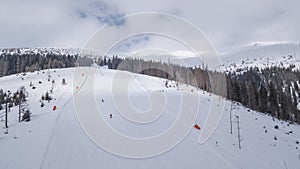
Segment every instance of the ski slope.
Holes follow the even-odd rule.
[[[169,82],[170,88],[165,86],[166,80],[148,76],[122,72],[132,77],[127,93],[131,103],[137,109],[146,113],[152,105],[149,93],[162,92],[165,99],[165,111],[154,121],[148,124],[141,124],[132,122],[124,118],[115,102],[111,91],[114,83],[123,84],[122,78],[116,78],[117,71],[101,68],[97,69],[94,81],[94,88],[95,100],[107,124],[119,132],[131,137],[141,138],[150,137],[161,133],[168,129],[176,119],[180,105],[180,94],[184,92],[199,96],[200,100],[199,112],[195,123],[202,127],[204,124],[211,106],[220,106],[225,100],[225,106],[222,118],[214,134],[203,144],[198,143],[198,138],[202,131],[192,127],[187,136],[176,146],[163,154],[149,158],[134,159],[121,157],[108,152],[97,145],[87,136],[80,123],[77,116],[73,98],[85,85],[86,71],[82,70],[82,74],[75,78],[80,80],[74,81],[75,68],[65,69],[48,70],[28,73],[24,76],[20,74],[0,78],[0,88],[7,90],[15,91],[23,84],[28,92],[28,104],[32,114],[31,121],[18,123],[17,107],[12,108],[9,114],[9,125],[8,134],[4,134],[4,122],[1,121],[2,130],[0,134],[0,169],[28,169],[95,168],[166,169],[199,168],[218,169],[222,168],[235,169],[271,168],[276,169],[288,168],[293,169],[299,168],[300,164],[300,126],[277,120],[262,113],[253,111],[236,104],[232,106],[233,133],[230,135],[230,112],[231,102],[220,98],[220,104],[211,105],[212,95],[181,83],[177,88],[175,82]],[[52,88],[52,80],[55,80],[54,90],[52,95],[54,99],[41,108],[39,100],[44,93]],[[237,125],[235,115],[239,116],[241,139],[241,150],[238,146],[237,133]],[[66,79],[67,85],[61,84],[62,78]],[[28,87],[31,81],[36,89]],[[52,110],[53,106],[58,106],[56,111]],[[88,111],[90,103],[85,103]],[[0,115],[5,111],[1,110]],[[278,125],[278,129],[273,128]]]

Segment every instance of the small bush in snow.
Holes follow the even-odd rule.
[[[45,100],[49,102],[53,99],[52,98],[48,92],[46,92],[45,95],[42,95],[41,100]]]
[[[30,115],[31,117],[30,113],[31,114],[29,110],[26,110],[22,117],[22,121],[29,122],[30,120]]]

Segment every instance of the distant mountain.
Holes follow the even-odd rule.
[[[226,53],[221,56],[223,63],[218,69],[226,72],[241,71],[249,69],[251,67],[256,67],[261,68],[272,67],[277,66],[275,67],[285,68],[289,67],[294,64],[296,70],[300,68],[300,44],[293,42],[288,43],[284,42],[254,42],[254,43],[234,48],[231,52]]]
[[[37,48],[16,48],[0,49],[0,55],[5,54],[15,55],[30,54],[36,55],[39,54],[42,56],[44,56],[48,54],[61,55],[77,55],[80,53],[80,49],[76,48],[64,48],[48,47],[50,48],[43,47],[39,47]]]
[[[233,47],[227,51],[223,52],[219,56],[222,63],[214,69],[229,72],[246,70],[252,67],[264,68],[274,66],[284,68],[294,65],[298,70],[300,67],[300,43],[292,42],[254,42],[249,44],[238,46]],[[111,55],[118,55],[119,58],[132,57],[139,57],[145,60],[149,60],[160,61],[165,63],[169,63],[176,64],[188,67],[197,67],[204,64],[201,58],[192,56],[181,56],[161,54],[149,54],[146,56],[133,55],[125,53],[114,53]],[[81,49],[77,48],[38,47],[40,48],[20,48],[0,49],[0,55],[5,54],[15,55],[30,54],[44,56],[49,54],[52,55],[68,55],[73,56],[81,54]],[[87,55],[97,57],[93,54],[84,52],[86,56]]]

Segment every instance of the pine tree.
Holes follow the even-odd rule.
[[[268,96],[267,91],[263,84],[262,83],[259,91],[259,97],[258,99],[259,107],[258,107],[260,111],[265,112],[269,111],[268,110]]]
[[[277,117],[278,117],[278,107],[279,109],[278,100],[278,96],[274,85],[271,81],[269,84],[269,97],[268,95],[269,104],[268,104],[270,112],[272,112],[273,115]]]

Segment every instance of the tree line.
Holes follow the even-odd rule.
[[[204,64],[194,67],[187,67],[179,65],[150,60],[144,60],[140,58],[120,58],[116,56],[110,57],[96,57],[92,58],[87,56],[79,57],[79,54],[75,55],[70,55],[50,53],[42,55],[38,53],[26,54],[14,53],[16,54],[5,53],[0,54],[0,76],[10,75],[11,74],[53,68],[62,68],[78,66],[89,66],[94,63],[101,66],[106,66],[110,69],[118,69],[172,80],[191,85],[203,90],[222,96],[230,100],[236,101],[251,109],[266,113],[279,119],[286,120],[293,122],[300,123],[300,110],[297,109],[300,95],[300,74],[299,70],[295,70],[293,65],[287,68],[273,67],[268,67],[261,69],[254,67],[248,69],[240,72],[238,71],[229,73],[211,70]]]
[[[30,72],[34,71],[39,70],[54,68],[61,68],[74,67],[77,59],[79,55],[70,55],[60,54],[50,53],[43,55],[39,53],[34,53],[30,54],[26,53],[25,54],[19,53],[2,53],[0,56],[0,77],[18,73],[25,72]]]
[[[254,67],[250,68],[247,70],[232,72],[228,73],[210,70],[204,64],[198,67],[186,67],[178,65],[165,63],[157,61],[146,61],[139,58],[128,58],[122,59],[115,56],[111,59],[109,59],[105,62],[101,59],[97,62],[103,62],[103,65],[107,64],[109,69],[117,69],[163,78],[180,82],[194,86],[198,88],[224,97],[230,100],[242,103],[244,106],[257,111],[263,112],[282,120],[286,120],[295,123],[300,123],[300,112],[298,104],[300,101],[300,74],[299,70],[296,70],[294,64],[287,68],[275,67],[268,67],[261,69]]]
[[[289,68],[269,67],[261,70],[257,67],[251,68],[247,71],[241,74],[237,73],[231,73],[227,75],[227,98],[234,100],[241,103],[247,107],[261,112],[265,112],[279,119],[281,119],[299,123],[300,121],[300,111],[297,107],[299,102],[300,94],[299,86],[300,74],[299,70],[293,70],[294,66],[292,64]]]

